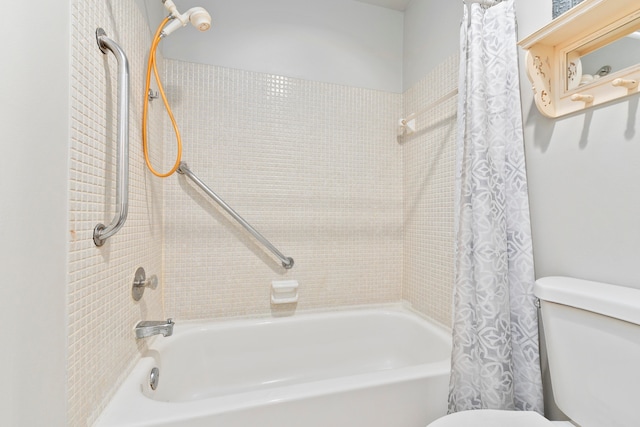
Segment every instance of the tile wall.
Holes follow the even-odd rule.
[[[410,303],[413,308],[444,325],[450,328],[452,312],[454,213],[453,197],[454,193],[457,95],[416,117],[416,133],[400,138],[403,149],[403,187],[404,191],[403,210],[403,285],[402,298]],[[404,93],[403,101],[405,114],[419,111],[454,90],[458,83],[458,55],[453,55],[438,66],[418,83]]]
[[[180,320],[254,315],[289,314],[294,311],[400,301],[401,295],[402,235],[402,146],[396,141],[397,121],[402,111],[402,95],[378,91],[198,64],[167,60],[166,74],[170,89],[169,95],[185,144],[183,158],[195,174],[286,255],[295,258],[295,267],[288,271],[183,176],[172,177],[165,185],[164,202],[165,238],[164,253],[166,313]],[[298,279],[300,299],[296,306],[273,307],[270,303],[270,283],[279,279]],[[165,164],[172,164],[174,154],[167,149]],[[166,139],[173,138],[171,129],[167,127]]]
[[[69,191],[68,343],[68,426],[91,426],[119,383],[139,354],[140,343],[134,341],[132,328],[139,319],[162,319],[161,290],[147,291],[142,301],[135,304],[130,295],[134,272],[138,266],[146,267],[148,274],[161,274],[162,228],[162,185],[145,171],[141,153],[140,122],[143,93],[143,69],[150,39],[147,23],[136,6],[130,0],[76,0],[72,4],[71,69],[71,125]],[[103,27],[108,35],[122,47],[130,61],[131,82],[129,215],[125,226],[100,249],[95,246],[92,239],[93,228],[99,223],[110,223],[115,213],[115,186],[117,69],[114,54],[102,54],[97,45],[95,32],[97,27]],[[162,124],[158,111],[153,111],[151,128],[154,139],[161,142]],[[156,150],[155,157],[161,159],[162,150]]]

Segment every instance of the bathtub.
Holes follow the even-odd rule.
[[[378,309],[296,315],[288,318],[260,319],[202,323],[176,322],[173,337],[153,337],[146,352],[117,392],[97,422],[97,427],[160,426],[201,427],[422,427],[446,413],[451,347],[449,334],[414,314],[399,308]],[[159,381],[154,391],[149,384],[150,371],[155,367],[159,368]]]

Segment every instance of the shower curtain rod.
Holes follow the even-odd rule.
[[[458,89],[456,88],[444,95],[435,101],[429,104],[425,107],[418,111],[410,114],[407,117],[400,120],[400,125],[404,126],[408,125],[410,121],[414,119],[418,116],[432,109],[458,94]]]
[[[186,176],[189,178],[213,200],[238,222],[241,225],[255,238],[281,261],[282,265],[285,269],[291,269],[294,264],[293,258],[285,256],[276,248],[263,236],[246,221],[214,192],[190,170],[188,166],[185,162],[181,162],[177,172]]]

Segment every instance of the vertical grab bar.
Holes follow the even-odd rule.
[[[118,61],[118,105],[117,116],[118,126],[117,139],[118,143],[116,165],[117,172],[116,181],[116,215],[108,227],[100,223],[94,228],[93,239],[96,246],[102,246],[108,238],[117,233],[125,223],[128,212],[128,162],[129,146],[128,135],[129,113],[129,66],[127,56],[117,43],[107,37],[105,31],[100,27],[96,31],[97,44],[104,55],[107,49],[112,52]]]
[[[294,264],[293,258],[285,256],[276,248],[263,236],[225,202],[191,171],[185,162],[181,162],[177,172],[188,177],[241,225],[254,237],[259,241],[271,252],[278,257],[285,269],[291,269]]]

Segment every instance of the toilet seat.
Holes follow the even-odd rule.
[[[471,410],[467,411],[459,412],[442,417],[431,423],[426,427],[515,427],[549,427],[557,425],[535,412],[527,411],[480,410]]]

